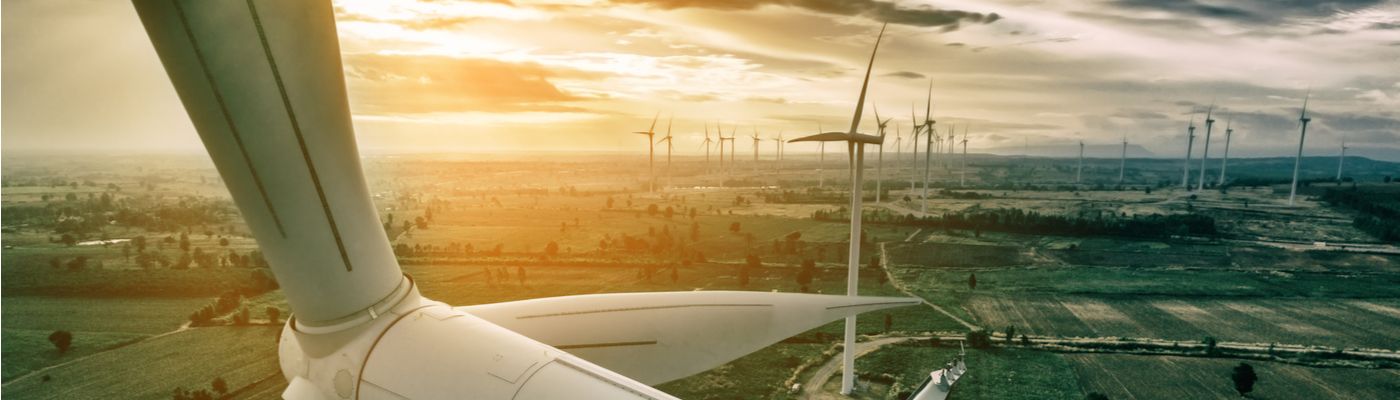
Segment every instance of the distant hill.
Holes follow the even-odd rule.
[[[997,155],[1027,155],[1035,157],[1073,158],[1078,156],[1079,149],[1077,144],[1069,144],[1067,145],[1034,145],[1027,147],[1020,146],[1000,147],[985,149],[976,149],[977,153]],[[1105,145],[1098,145],[1086,144],[1084,150],[1085,158],[1119,158],[1123,150],[1121,144]],[[1140,145],[1130,144],[1127,149],[1127,158],[1153,158],[1158,156]]]

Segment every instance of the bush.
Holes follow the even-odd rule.
[[[62,330],[58,330],[53,332],[48,336],[48,340],[53,344],[60,354],[66,353],[71,347],[73,336],[71,332]]]
[[[984,330],[974,330],[966,334],[966,340],[969,346],[980,349],[985,349],[991,347],[991,337],[990,333]]]

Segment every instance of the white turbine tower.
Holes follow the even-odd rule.
[[[667,143],[666,172],[666,188],[670,188],[672,184],[672,160],[673,142],[671,132],[673,116],[668,119],[666,134],[663,138],[656,142],[658,144],[663,141]]]
[[[710,137],[708,125],[708,122],[705,122],[705,136],[702,145],[705,150],[705,169],[708,171],[710,167],[710,160],[711,144],[713,141]]]
[[[923,179],[923,185],[921,197],[921,213],[927,214],[927,206],[929,179],[930,170],[933,152],[933,146],[934,142],[939,140],[936,133],[935,126],[936,121],[931,118],[931,97],[932,81],[931,79],[926,102],[926,114],[923,123],[923,129],[925,133],[925,165]]]
[[[793,142],[810,141],[839,141],[848,143],[848,157],[850,161],[851,187],[851,204],[850,211],[851,223],[848,267],[847,296],[856,296],[860,253],[862,206],[862,189],[864,144],[882,145],[883,137],[857,133],[860,122],[872,67],[884,30],[883,25],[869,61],[849,132],[827,132],[792,140]],[[854,384],[854,368],[856,319],[852,317],[845,320],[845,333],[843,353],[843,369],[841,393],[849,395],[852,391]]]
[[[653,122],[648,130],[644,132],[640,131],[632,133],[646,136],[649,149],[648,169],[649,181],[648,188],[650,192],[654,192],[655,187],[654,160],[654,145],[653,141],[655,133],[654,130],[656,124],[659,117],[659,111],[654,117]]]
[[[1190,163],[1195,135],[1194,114],[1188,128],[1188,138],[1186,152],[1184,160],[1183,179],[1182,184],[1184,189],[1190,190],[1189,182],[1190,168]]]
[[[966,185],[967,159],[967,147],[970,128],[970,124],[965,130],[962,142],[961,140],[963,150],[961,159],[960,176],[960,186],[965,187]]]
[[[901,156],[902,152],[901,145],[902,147],[901,127],[897,121],[896,123],[895,130],[896,134],[896,138],[894,142],[894,146],[896,149],[896,158],[895,163],[897,172],[898,166],[902,165],[902,158]]]
[[[782,167],[782,163],[784,156],[783,146],[784,144],[783,133],[780,129],[780,132],[778,136],[769,140],[775,141],[775,151],[777,155],[777,160],[775,168],[777,174],[781,179]]]
[[[1121,186],[1124,180],[1126,163],[1126,153],[1128,145],[1128,142],[1124,134],[1122,142],[1122,151],[1120,157],[1120,173],[1118,179],[1118,185]]]
[[[752,141],[753,152],[754,156],[752,170],[754,175],[757,176],[758,171],[759,157],[759,151],[761,139],[755,125],[753,128],[753,133],[751,137]]]
[[[1206,116],[1206,134],[1203,146],[1203,154],[1201,160],[1197,190],[1203,190],[1205,181],[1210,142],[1213,125],[1215,121],[1212,116],[1214,105],[1213,103]]]
[[[1076,171],[1076,178],[1075,183],[1077,184],[1082,183],[1082,172],[1084,153],[1084,144],[1081,139],[1078,144],[1079,150],[1078,161]]]
[[[912,194],[917,187],[916,180],[917,175],[918,147],[918,138],[922,128],[923,124],[918,121],[915,112],[915,104],[911,102],[911,120],[913,135],[911,140],[912,154],[912,158],[911,163],[912,167],[909,176],[909,192]],[[930,94],[931,92],[932,80],[930,83]]]
[[[1290,206],[1294,205],[1297,190],[1299,173],[1307,126],[1311,119],[1306,113],[1307,104],[1310,97],[1310,92],[1305,97],[1299,118],[1300,126],[1300,136],[1298,150],[1295,160],[1295,165],[1292,182],[1290,190],[1289,203]]]
[[[719,168],[721,172],[727,171],[724,166],[724,158],[725,150],[724,143],[727,139],[723,136],[721,126],[717,121],[716,126],[716,135],[718,139],[718,148],[719,152],[718,156]]]
[[[883,145],[881,145],[878,150],[877,167],[877,179],[875,203],[881,203],[883,174]],[[874,108],[878,130],[878,134],[882,139],[885,135],[885,131],[890,119],[881,119],[878,112],[878,107],[874,107]]]
[[[1342,180],[1343,167],[1347,148],[1345,138],[1343,138],[1340,149],[1340,152],[1338,160],[1338,164],[1336,181],[1340,183]]]
[[[1219,178],[1217,182],[1217,186],[1223,186],[1226,181],[1226,171],[1228,160],[1228,156],[1233,132],[1232,125],[1232,118],[1227,119],[1226,138],[1225,147],[1223,153]]]
[[[282,399],[674,399],[650,386],[702,372],[832,320],[889,306],[918,304],[918,300],[753,292],[670,292],[582,295],[456,307],[422,297],[414,280],[402,272],[371,200],[356,144],[331,1],[224,0],[137,0],[134,7],[170,80],[240,213],[264,254],[292,313],[277,340],[279,366],[288,383]]]

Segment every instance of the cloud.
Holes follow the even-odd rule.
[[[910,71],[899,71],[883,74],[882,76],[902,78],[909,79],[923,79],[927,77],[923,74],[919,73]]]
[[[662,9],[703,8],[722,10],[750,10],[769,5],[793,7],[822,13],[849,16],[860,16],[879,21],[921,27],[938,27],[947,30],[956,30],[963,23],[989,24],[1000,20],[1001,16],[995,13],[981,13],[957,10],[940,9],[925,5],[906,7],[891,2],[874,0],[611,0],[615,4],[640,4]]]
[[[547,67],[534,63],[515,63],[489,59],[418,55],[353,54],[345,57],[347,78],[356,113],[383,114],[401,114],[482,111],[508,112],[531,111],[564,111],[577,109],[559,103],[580,101],[584,99],[557,88],[549,79],[563,75],[573,78],[586,78],[596,74]]]
[[[1325,17],[1378,5],[1388,0],[1336,0],[1322,1],[1300,0],[1245,0],[1233,2],[1228,6],[1209,3],[1198,0],[1177,0],[1171,1],[1149,0],[1115,0],[1111,4],[1133,11],[1160,11],[1188,17],[1200,17],[1251,24],[1269,24],[1291,18],[1312,18]]]

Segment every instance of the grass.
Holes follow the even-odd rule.
[[[6,329],[0,333],[3,337],[3,357],[0,362],[3,367],[3,381],[7,382],[14,378],[45,367],[78,359],[93,354],[136,341],[147,336],[140,334],[113,332],[74,332],[73,341],[68,351],[60,354],[47,339],[52,330]]]
[[[680,398],[690,400],[719,399],[787,399],[792,397],[784,383],[799,366],[822,359],[822,352],[829,347],[825,344],[778,344],[759,351],[709,371],[657,386],[661,390]]]
[[[961,399],[1038,400],[1070,399],[1075,400],[1083,398],[1078,382],[1068,363],[1061,355],[1030,350],[994,348],[985,350],[969,349],[965,361],[969,371],[954,386],[950,397]],[[941,368],[956,356],[958,349],[951,347],[931,347],[909,344],[886,347],[857,359],[857,369],[865,378],[886,375],[895,379],[894,390],[909,391],[918,386],[933,370]]]
[[[198,328],[92,355],[80,362],[60,366],[45,373],[50,378],[47,382],[37,377],[6,383],[3,393],[4,397],[32,399],[107,398],[115,396],[126,398],[168,398],[176,388],[194,389],[207,388],[214,378],[223,377],[231,388],[243,388],[280,373],[276,354],[275,337],[278,327],[217,327],[213,328]],[[133,373],[133,368],[139,368],[139,373]]]
[[[1196,399],[1235,399],[1240,397],[1234,390],[1229,377],[1238,360],[1155,356],[1071,354],[1063,356],[1082,383],[1086,392],[1093,391],[1103,393],[1114,399],[1130,398],[1143,400]],[[1400,389],[1400,371],[1383,369],[1311,368],[1281,363],[1249,361],[1259,378],[1250,397],[1258,399],[1373,399],[1392,398]]]

